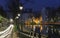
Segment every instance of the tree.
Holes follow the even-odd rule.
[[[16,16],[18,12],[19,14],[19,0],[10,0],[9,4],[8,2],[8,7],[14,19]]]
[[[0,6],[0,15],[4,17],[7,17],[7,15],[5,11],[4,11],[2,6]]]
[[[0,24],[2,22],[2,18],[4,17],[0,16]]]

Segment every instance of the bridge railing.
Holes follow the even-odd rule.
[[[11,25],[5,30],[0,32],[0,38],[8,38],[8,36],[11,36],[13,29],[14,25],[13,24],[9,24]]]

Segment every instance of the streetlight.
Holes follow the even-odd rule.
[[[20,14],[18,14],[18,17],[20,17]]]
[[[18,14],[17,15],[15,19],[20,19],[18,18],[22,15]]]
[[[13,19],[11,17],[10,22],[11,25],[13,23]]]
[[[13,22],[13,19],[10,19],[10,22]]]
[[[20,9],[20,13],[22,12],[23,9],[23,6],[22,5],[19,6],[19,9]],[[23,26],[21,25],[21,30],[23,30]],[[20,16],[20,14],[17,15]],[[21,22],[23,22],[21,21]],[[21,19],[22,20],[22,19]]]
[[[20,6],[19,9],[22,10],[23,10],[23,6]]]

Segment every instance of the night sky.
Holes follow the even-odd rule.
[[[58,7],[60,4],[60,0],[30,0],[28,1],[24,0],[20,0],[21,3],[24,3],[23,7],[24,5],[24,8],[31,8],[36,11],[39,10],[41,10],[41,8],[49,6],[50,7]],[[4,8],[4,10],[8,9],[7,6],[7,2],[8,4],[9,0],[0,0],[0,6],[1,4]]]
[[[27,8],[33,8],[34,11],[36,11],[40,10],[44,7],[49,7],[47,6],[51,7],[55,7],[55,8],[59,6],[60,4],[60,0],[31,0],[27,2],[25,0],[21,0],[22,3],[24,3],[24,7]]]
[[[52,7],[58,8],[56,7],[60,6],[60,0],[26,0],[28,1],[24,0],[20,0],[20,2],[24,4],[23,7],[24,5],[24,9],[32,8],[34,12],[35,11],[38,11],[45,7],[49,7],[47,6]],[[0,5],[4,7],[3,8],[8,14],[10,13],[6,11],[10,8],[7,7],[7,2],[8,4],[9,0],[0,0]],[[10,3],[11,3],[11,2],[10,1]]]

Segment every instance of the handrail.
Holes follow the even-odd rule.
[[[0,38],[3,38],[10,34],[11,34],[12,31],[14,26],[13,24],[9,24],[11,25],[5,30],[0,32]]]
[[[6,30],[0,32],[0,36],[3,32],[4,33],[12,27],[14,26],[10,25]]]

